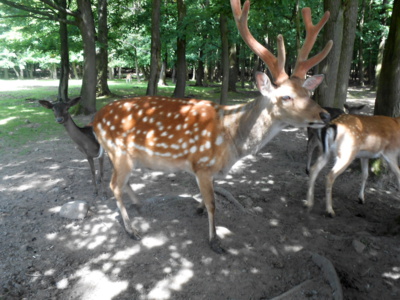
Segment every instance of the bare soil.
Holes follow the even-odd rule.
[[[400,245],[399,241],[400,201],[393,175],[387,172],[378,177],[371,175],[367,185],[365,205],[358,204],[357,197],[361,179],[358,161],[354,163],[335,183],[333,194],[336,217],[332,219],[324,215],[324,172],[317,181],[315,207],[309,214],[303,209],[308,179],[305,172],[306,131],[290,128],[281,133],[257,155],[244,158],[226,178],[215,180],[215,186],[230,192],[243,206],[244,210],[218,194],[216,220],[220,239],[227,252],[224,256],[212,252],[208,245],[208,223],[206,215],[199,216],[195,213],[199,191],[194,178],[184,173],[164,174],[159,172],[133,171],[130,183],[143,202],[140,214],[125,201],[133,223],[141,231],[143,239],[139,241],[130,240],[121,226],[116,204],[109,188],[107,199],[93,196],[89,165],[66,134],[49,141],[38,141],[26,147],[26,155],[20,155],[21,149],[14,149],[0,159],[0,299],[243,299],[339,299],[341,288],[345,299],[400,299]],[[75,199],[89,202],[90,209],[86,219],[71,220],[60,217],[59,210],[62,205]],[[351,99],[357,103],[366,103],[372,111],[373,98]],[[107,187],[111,172],[110,163],[106,160],[106,173]],[[330,262],[334,268],[329,269],[329,264],[318,266],[320,259]],[[335,283],[335,271],[339,280]]]

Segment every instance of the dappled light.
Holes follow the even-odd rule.
[[[400,200],[391,177],[374,178],[367,189],[368,198],[364,205],[359,205],[355,199],[359,176],[356,165],[339,178],[335,192],[338,215],[334,220],[323,215],[324,175],[318,181],[315,210],[308,215],[301,205],[306,195],[307,178],[304,173],[306,133],[303,129],[288,128],[265,146],[260,153],[246,157],[236,164],[227,177],[215,177],[216,197],[216,231],[227,254],[217,255],[208,246],[208,222],[206,213],[198,216],[196,209],[201,199],[195,179],[185,173],[167,173],[139,170],[132,171],[129,183],[142,203],[140,207],[133,206],[126,194],[124,201],[134,226],[140,231],[141,240],[131,240],[121,226],[122,221],[113,196],[108,186],[111,175],[111,167],[107,159],[105,164],[107,197],[94,196],[89,167],[84,157],[66,136],[33,142],[28,155],[6,153],[0,162],[0,223],[3,229],[1,235],[7,247],[3,247],[0,255],[3,271],[0,280],[6,288],[0,293],[13,295],[17,298],[44,299],[168,299],[188,299],[198,297],[208,299],[262,299],[276,297],[302,284],[301,295],[312,295],[309,299],[329,299],[333,291],[322,270],[311,258],[312,253],[319,253],[332,262],[349,297],[356,298],[360,295],[367,299],[396,294],[400,273],[397,260],[398,246],[396,227],[392,222],[400,211]],[[69,219],[59,216],[62,205],[74,201],[86,201],[89,207],[86,217],[82,219]],[[218,192],[222,189],[231,193],[237,204]]]

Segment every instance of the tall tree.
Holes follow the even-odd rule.
[[[392,16],[391,18],[388,38],[386,42],[383,56],[382,67],[379,79],[375,104],[374,114],[379,115],[396,116],[400,116],[400,97],[399,99],[400,91],[400,0],[394,0]]]
[[[357,20],[358,0],[348,0],[343,2],[344,11],[344,15],[343,36],[340,55],[340,63],[338,68],[338,72],[336,82],[335,96],[334,99],[333,106],[341,108],[344,106],[346,100],[351,66],[353,54],[355,37],[356,33]]]
[[[161,52],[160,26],[160,0],[152,0],[152,19],[151,42],[151,53],[150,74],[146,94],[152,96],[157,94],[157,87],[159,79],[160,70]]]
[[[108,24],[107,20],[108,16],[107,0],[98,0],[98,36],[97,36],[99,52],[97,57],[98,81],[97,87],[98,91],[98,95],[104,96],[109,95],[111,94],[110,88],[109,90],[107,79],[108,79]]]
[[[324,83],[320,85],[316,92],[316,99],[319,104],[323,106],[337,107],[342,108],[346,99],[349,76],[351,67],[357,19],[358,0],[348,0],[344,1],[338,0],[324,0],[324,10],[330,10],[331,16],[324,29],[323,41],[333,40],[333,47],[326,59],[319,64],[320,71],[326,75]]]
[[[78,10],[75,14],[79,29],[82,36],[83,44],[84,61],[81,94],[81,101],[79,106],[79,103],[77,113],[90,114],[96,112],[96,107],[95,103],[96,97],[97,69],[96,71],[96,56],[95,33],[95,25],[90,0],[77,0]]]
[[[227,18],[225,14],[222,12],[220,14],[220,29],[222,49],[222,58],[221,56],[222,64],[222,83],[220,99],[220,104],[224,105],[227,104],[228,100],[229,77],[229,52],[228,31]]]
[[[69,70],[69,53],[68,32],[67,25],[64,21],[60,21],[59,24],[60,46],[60,54],[61,58],[60,71],[60,80],[58,92],[58,100],[68,101],[68,92]],[[64,10],[58,11],[60,20],[66,20],[67,16],[65,11],[67,7],[67,3],[66,0],[58,0],[57,2]]]
[[[333,47],[328,55],[319,65],[319,73],[325,74],[325,80],[318,88],[315,93],[316,95],[316,101],[322,106],[328,106],[332,107],[334,102],[338,71],[343,34],[343,9],[341,0],[324,0],[324,11],[330,11],[330,18],[324,27],[323,40],[323,44],[330,40],[333,40]]]
[[[39,2],[30,3],[33,1],[27,2],[21,2],[6,0],[0,0],[0,3],[28,12],[28,17],[39,18],[65,23],[78,26],[82,37],[84,54],[84,63],[81,93],[82,99],[78,107],[77,111],[86,114],[94,113],[96,110],[95,102],[96,98],[96,62],[95,39],[95,29],[93,15],[90,0],[77,0],[77,11],[71,11],[70,9],[63,7],[55,0],[42,0]],[[70,16],[74,18],[74,22],[67,18],[63,18],[57,13],[61,12],[63,16]],[[64,76],[62,80],[66,80]]]
[[[177,53],[176,76],[176,85],[173,93],[173,97],[184,97],[185,93],[186,81],[186,74],[187,70],[186,61],[186,31],[185,27],[184,22],[186,15],[186,6],[184,0],[177,0],[178,19],[177,26],[178,37],[177,38]]]

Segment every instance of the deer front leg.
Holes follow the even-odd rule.
[[[213,179],[211,175],[205,172],[199,173],[199,171],[196,175],[197,182],[203,199],[202,202],[207,209],[209,225],[209,242],[211,249],[215,252],[219,254],[226,252],[221,246],[218,238],[216,233],[215,220],[215,196],[213,186]]]

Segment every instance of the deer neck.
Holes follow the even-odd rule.
[[[224,120],[224,126],[231,137],[239,159],[247,155],[256,153],[285,127],[284,123],[279,121],[274,117],[273,110],[273,104],[265,97],[259,97],[259,98],[247,104],[234,107],[225,111]]]
[[[72,119],[69,115],[67,119],[63,124],[66,130],[70,137],[75,143],[80,144],[80,141],[84,138],[84,134],[81,130],[75,123]]]

